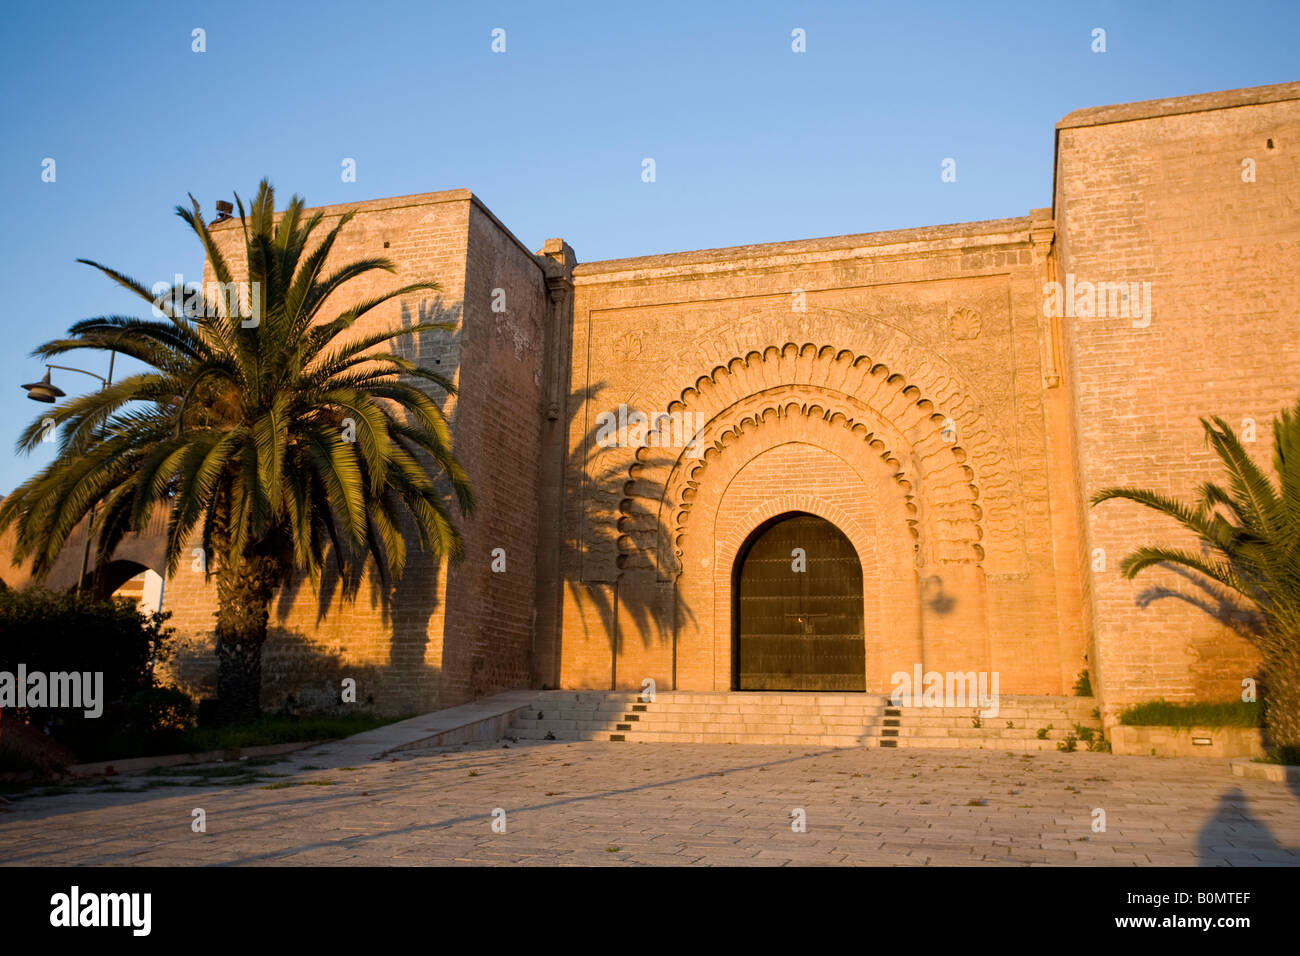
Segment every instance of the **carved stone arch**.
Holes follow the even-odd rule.
[[[685,533],[691,514],[691,503],[707,469],[722,456],[726,448],[743,432],[759,428],[778,419],[803,418],[809,423],[823,424],[830,430],[841,430],[853,436],[860,446],[857,453],[877,457],[891,469],[908,505],[914,539],[916,514],[912,493],[920,476],[911,472],[904,460],[909,457],[910,447],[905,438],[884,422],[864,420],[864,410],[852,408],[852,400],[804,389],[799,391],[802,401],[773,399],[768,392],[740,402],[714,422],[731,422],[713,427],[701,438],[710,440],[704,455],[696,461],[687,460],[671,474],[658,503],[658,527],[672,534],[672,547],[663,552],[669,560],[664,572],[670,572],[680,558],[680,536]],[[668,543],[660,541],[661,548]]]
[[[790,313],[787,305],[762,307],[730,321],[726,328],[709,330],[696,339],[696,358],[701,368],[753,371],[756,365],[777,366],[808,376],[807,381],[849,391],[864,364],[882,378],[900,374],[956,426],[957,439],[967,453],[969,464],[979,476],[985,527],[990,533],[988,543],[1001,570],[1017,570],[1025,560],[1023,535],[1025,520],[1023,493],[1013,467],[1015,457],[1007,435],[991,425],[983,410],[991,405],[964,372],[946,358],[933,344],[919,340],[907,326],[893,322],[889,315],[863,315],[861,311],[830,308],[809,303],[807,313]],[[745,349],[744,341],[789,335],[784,345]],[[817,338],[837,341],[835,346],[813,344]],[[660,401],[671,403],[678,396],[661,393]],[[779,351],[780,363],[770,361]]]
[[[978,563],[981,557],[978,492],[968,468],[957,464],[946,472],[924,465],[917,450],[884,423],[865,416],[861,410],[825,410],[820,402],[771,406],[745,417],[723,432],[720,443],[686,474],[684,470],[669,486],[660,502],[659,530],[671,535],[671,542],[660,541],[660,552],[670,560],[662,566],[666,575],[679,569],[683,538],[690,525],[694,495],[716,462],[726,460],[725,447],[733,436],[795,417],[803,420],[801,430],[810,444],[836,449],[848,460],[876,458],[885,464],[903,500],[912,541],[920,543],[922,527],[926,527],[940,550],[924,558],[935,563]],[[927,480],[938,492],[927,508],[929,514],[922,514],[920,490]],[[961,449],[956,449],[952,459],[957,463]],[[957,486],[954,490],[942,486],[943,481]]]
[[[777,418],[799,415],[840,427],[859,437],[868,454],[876,455],[896,470],[896,479],[908,496],[914,538],[921,539],[917,497],[924,481],[935,523],[931,531],[934,562],[980,563],[984,558],[981,486],[966,448],[944,435],[944,426],[953,415],[902,375],[866,356],[827,346],[785,344],[747,352],[715,367],[667,405],[670,413],[698,415],[705,422],[697,437],[698,458],[684,451],[666,457],[662,448],[637,449],[619,507],[619,567],[655,566],[664,581],[681,570],[678,540],[689,517],[690,505],[705,471],[743,431]]]

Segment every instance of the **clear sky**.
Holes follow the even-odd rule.
[[[20,429],[44,409],[17,387],[44,373],[30,351],[80,318],[116,312],[149,313],[76,258],[101,260],[151,285],[174,274],[201,277],[202,254],[171,209],[192,191],[210,218],[216,199],[251,194],[262,177],[316,205],[464,187],[471,188],[530,249],[557,235],[571,242],[580,261],[1014,216],[1051,204],[1053,123],[1076,108],[1300,80],[1300,1],[1282,2],[791,2],[367,2],[363,0],[71,3],[6,3],[0,26],[0,263],[5,293],[0,321],[0,494],[10,490],[49,460],[54,444],[24,458],[12,451]],[[56,370],[54,382],[71,394],[98,386],[90,377]],[[87,354],[62,360],[104,374],[108,360]],[[956,159],[957,182],[941,182],[941,162]],[[656,182],[641,181],[644,158],[656,160]],[[345,158],[356,160],[356,182],[341,181]],[[1092,52],[1094,28],[1105,29],[1106,52]],[[806,53],[791,51],[795,28],[806,32]],[[205,30],[206,53],[192,52],[195,28]],[[55,159],[55,182],[41,181],[44,159]],[[505,53],[491,51],[495,28],[505,30]]]

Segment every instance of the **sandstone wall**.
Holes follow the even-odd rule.
[[[1271,473],[1271,417],[1300,393],[1300,84],[1285,85],[1078,111],[1058,123],[1055,207],[1057,230],[1054,258],[1059,280],[1151,283],[1150,324],[1131,315],[1063,318],[1061,325],[1074,400],[1077,455],[1072,459],[1083,502],[1100,489],[1116,485],[1149,488],[1189,500],[1200,482],[1223,477],[1204,441],[1198,418],[1219,414],[1243,435],[1249,419],[1257,425],[1257,439],[1246,447]],[[1222,624],[1179,597],[1152,598],[1162,587],[1200,601],[1205,594],[1170,572],[1152,569],[1130,583],[1119,575],[1120,560],[1139,544],[1197,546],[1174,523],[1134,504],[1112,502],[1093,508],[1080,504],[1086,542],[1077,559],[1084,573],[1102,692],[1108,713],[1131,702],[1162,697],[1175,701],[1232,698],[1255,669],[1253,649]],[[1244,160],[1254,160],[1254,182],[1243,181]]]
[[[445,617],[442,702],[455,702],[530,683],[538,537],[539,455],[541,432],[546,289],[539,263],[479,204],[470,210],[468,257],[456,430],[457,454],[469,475],[476,499],[475,514],[465,524],[466,558],[449,569]]]
[[[359,213],[344,229],[326,268],[364,256],[386,256],[396,264],[397,274],[375,273],[345,285],[325,314],[402,284],[431,278],[442,286],[438,293],[411,295],[380,307],[358,322],[355,334],[422,321],[455,322],[455,332],[429,332],[399,341],[400,351],[427,367],[444,372],[459,388],[459,397],[445,400],[457,451],[479,496],[477,515],[461,524],[468,555],[459,566],[433,560],[411,542],[406,572],[390,592],[368,575],[353,601],[344,600],[337,580],[327,576],[318,595],[304,579],[284,591],[273,609],[271,631],[264,657],[264,707],[278,707],[290,693],[310,703],[332,700],[343,677],[357,678],[359,700],[387,712],[415,712],[452,704],[493,689],[527,683],[527,646],[531,633],[530,602],[536,518],[529,503],[535,495],[539,370],[536,346],[540,312],[541,268],[466,190],[324,208],[327,229],[347,207]],[[199,693],[211,693],[216,672],[211,633],[216,591],[186,564],[166,586],[165,603],[186,646],[174,669],[178,678]],[[507,550],[507,574],[493,576],[488,565],[492,547]],[[504,288],[507,312],[491,312],[491,292]],[[223,243],[237,242],[237,224],[216,227]]]
[[[1046,261],[1042,217],[583,264],[574,269],[575,301],[565,499],[560,684],[569,687],[635,687],[650,676],[662,687],[723,690],[731,686],[731,573],[742,542],[765,519],[784,510],[810,511],[834,521],[856,545],[863,570],[869,690],[885,690],[891,673],[913,667],[999,670],[1004,693],[1064,693],[1085,664],[1073,548],[1058,555],[1057,541],[1073,541],[1075,520],[1068,474],[1055,480],[1047,449],[1068,443],[1068,420],[1057,374],[1050,375],[1039,298]],[[651,414],[688,414],[701,426],[699,459],[678,448],[601,447],[600,416],[621,406]]]
[[[1059,122],[1053,206],[1021,218],[580,264],[560,239],[533,256],[465,189],[324,208],[328,221],[356,209],[331,261],[388,255],[399,270],[347,285],[333,311],[404,282],[433,277],[443,291],[388,304],[360,322],[356,333],[429,319],[456,322],[456,332],[423,334],[403,346],[412,358],[453,378],[461,395],[444,403],[479,505],[464,527],[466,560],[452,566],[412,551],[407,573],[391,592],[366,579],[351,602],[328,577],[319,596],[299,581],[276,602],[265,660],[265,704],[332,699],[343,676],[357,677],[363,701],[392,713],[444,706],[507,687],[634,688],[650,676],[663,688],[710,690],[731,687],[732,577],[748,536],[772,516],[803,510],[831,520],[852,542],[862,567],[868,690],[886,691],[896,670],[997,670],[1003,694],[1068,694],[1086,668],[1108,711],[1151,698],[1232,698],[1258,665],[1250,646],[1196,606],[1192,584],[1161,570],[1130,584],[1119,576],[1120,559],[1139,544],[1192,544],[1169,522],[1126,502],[1089,508],[1088,497],[1111,484],[1147,487],[1185,498],[1218,472],[1197,418],[1217,414],[1256,436],[1250,452],[1271,469],[1270,418],[1295,401],[1300,378],[1300,83],[1079,111]],[[212,692],[214,591],[186,561],[164,593],[185,646],[172,671],[191,690]],[[1105,302],[1102,315],[1045,315],[1046,282],[1136,283],[1133,299]],[[687,423],[698,456],[682,443],[601,442],[602,415],[620,410]],[[157,565],[157,540],[127,541],[118,556]],[[56,570],[60,585],[76,579],[80,550],[70,548]],[[223,248],[235,248],[238,223],[215,227]],[[1139,311],[1149,282],[1150,322]]]

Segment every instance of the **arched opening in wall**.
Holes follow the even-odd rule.
[[[834,524],[810,513],[788,512],[767,521],[751,534],[740,550],[733,571],[732,593],[733,649],[733,690],[865,691],[865,640],[863,628],[863,586],[861,565],[852,543]]]
[[[123,598],[136,601],[144,611],[161,610],[163,579],[156,572],[137,562],[118,558],[88,572],[84,587],[99,598]]]

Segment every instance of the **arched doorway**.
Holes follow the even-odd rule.
[[[112,597],[131,599],[150,611],[161,609],[162,586],[163,582],[161,576],[143,564],[127,559],[115,559],[92,568],[88,571],[82,586],[100,599]]]
[[[733,574],[733,688],[737,690],[865,691],[862,571],[854,546],[831,522],[811,514],[791,511],[757,527],[740,549]]]

